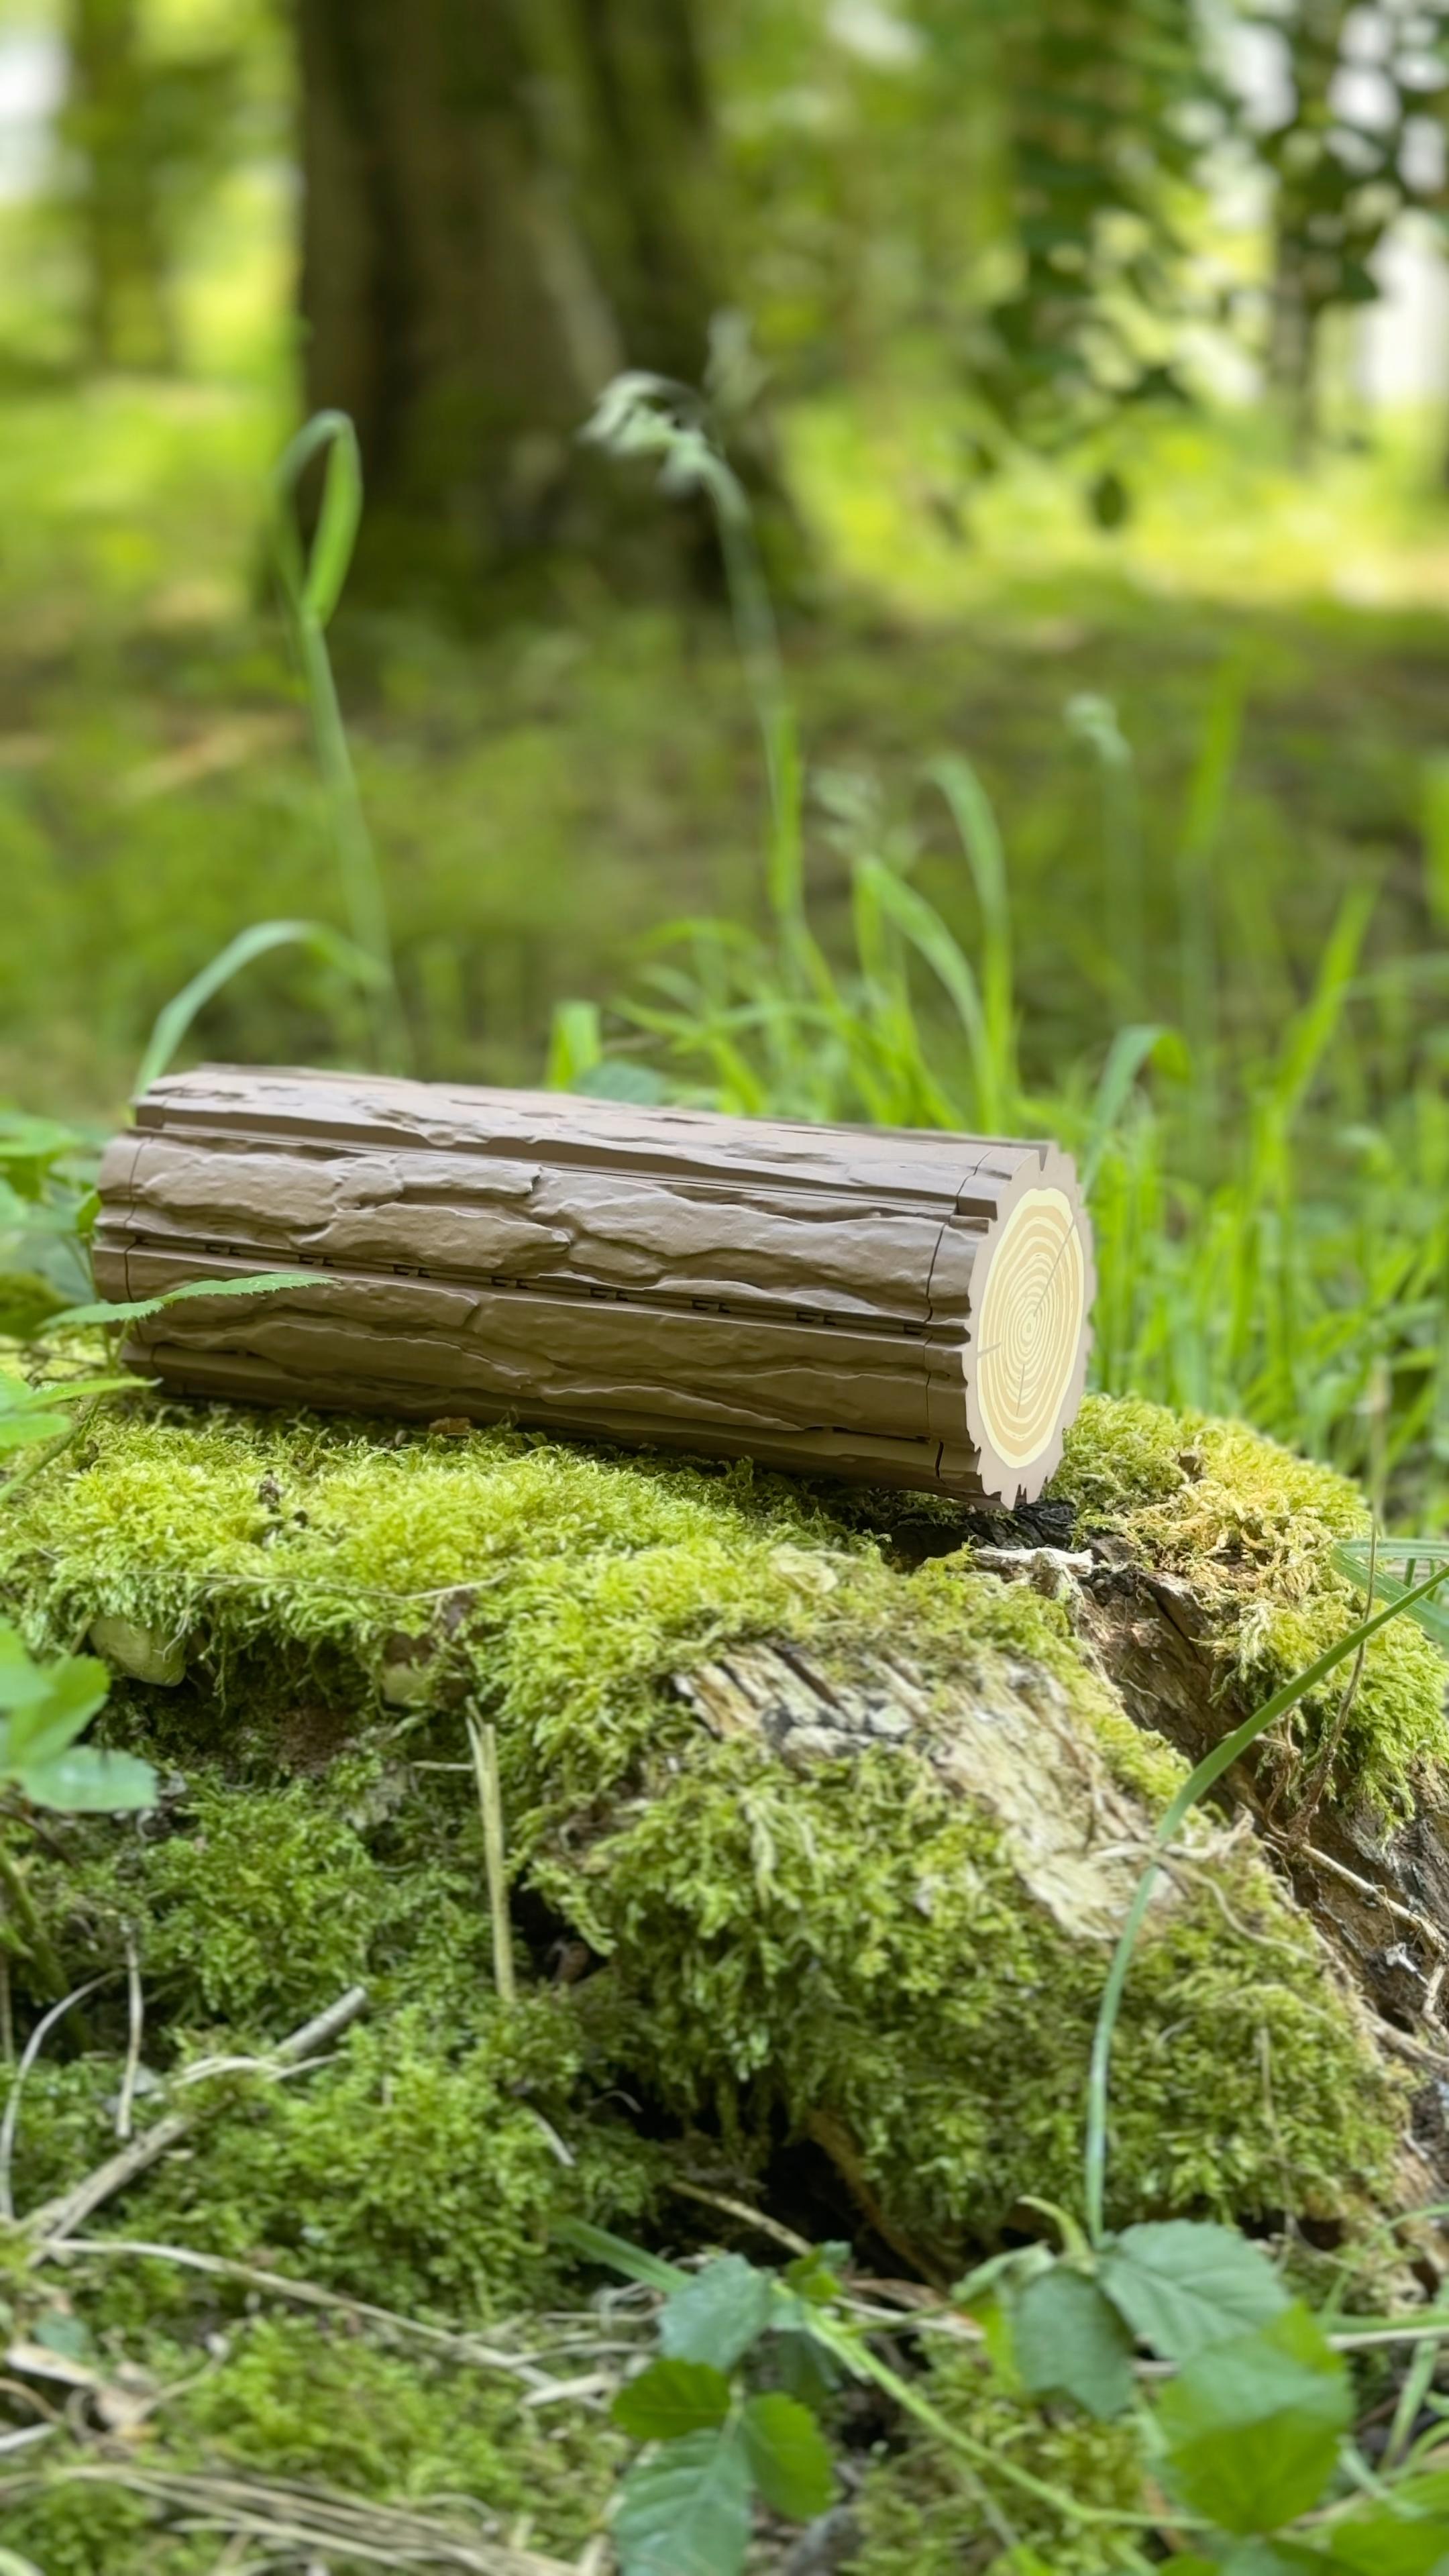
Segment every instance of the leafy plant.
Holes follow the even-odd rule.
[[[274,475],[275,552],[290,629],[311,716],[315,749],[327,816],[352,931],[352,955],[363,962],[374,1003],[373,1035],[380,1062],[405,1066],[410,1053],[381,874],[359,794],[327,644],[327,630],[347,579],[361,519],[363,498],[360,449],[352,420],[339,410],[317,413],[287,446]],[[310,553],[304,553],[296,522],[296,491],[310,463],[325,457],[322,493]]]
[[[116,1812],[153,1807],[157,1784],[153,1766],[138,1757],[79,1744],[78,1739],[105,1703],[111,1686],[108,1668],[96,1658],[66,1656],[43,1666],[31,1657],[13,1627],[0,1621],[0,1791],[15,1793],[31,1805],[67,1812]]]
[[[816,2399],[838,2381],[838,2344],[821,2325],[839,2286],[829,2262],[845,2248],[826,2248],[794,2263],[780,2280],[731,2253],[691,2275],[584,2223],[575,2221],[563,2231],[580,2251],[644,2280],[664,2294],[658,2324],[660,2355],[622,2389],[611,2410],[622,2430],[646,2447],[622,2482],[612,2532],[621,2576],[737,2576],[748,2547],[755,2499],[790,2520],[807,2521],[826,2510],[836,2489],[829,2445],[805,2389]],[[749,2384],[768,2372],[784,2384],[760,2387]]]

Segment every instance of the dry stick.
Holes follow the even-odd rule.
[[[335,2550],[382,2567],[455,2568],[474,2576],[573,2576],[565,2563],[473,2536],[428,2515],[288,2482],[147,2468],[119,2461],[68,2466],[51,2475],[0,2480],[0,2498],[47,2486],[85,2484],[115,2487],[173,2510],[178,2532],[222,2531],[296,2549]]]
[[[70,2236],[101,2205],[146,2170],[190,2132],[202,2114],[200,2110],[171,2112],[69,2190],[28,2215],[27,2228],[42,2241],[31,2261],[42,2261],[50,2249],[45,2240]],[[300,2060],[350,2025],[367,2006],[367,1989],[357,1985],[321,2014],[277,2044],[272,2057],[283,2064]]]
[[[743,2200],[711,2190],[680,2177],[670,2177],[666,2187],[676,2195],[688,2198],[730,2216],[786,2248],[792,2255],[804,2258],[814,2250],[809,2242],[767,2214]]]
[[[53,2006],[36,2025],[30,2036],[13,2080],[0,2125],[0,2219],[12,2223],[15,2217],[11,2184],[11,2172],[22,2090],[26,2078],[38,2057],[50,2030],[74,2006],[108,1980],[108,1971],[82,1985]]]
[[[128,1987],[128,2049],[115,2116],[115,2135],[121,2144],[129,2143],[131,2137],[135,2089],[139,2071],[144,2025],[144,2000],[134,1936],[128,1928],[125,1940]]]
[[[1443,1934],[1428,1917],[1401,1902],[1375,1883],[1312,1844],[1305,1843],[1294,1849],[1291,1856],[1305,1860],[1371,1899],[1391,1916],[1413,1929],[1426,1945],[1442,1955],[1449,1946]]]
[[[505,1842],[495,1727],[482,1724],[470,1713],[467,1721],[482,1819],[486,1876],[491,1922],[495,1980],[500,2003],[509,2008],[517,2001],[505,1865]]]
[[[471,2335],[438,2327],[284,2274],[160,2241],[51,2236],[37,2253],[36,2261],[94,2257],[166,2261],[300,2306],[345,2314],[398,2336],[416,2340],[461,2363],[501,2371],[542,2392],[551,2394],[561,2383],[536,2364],[488,2345]]]

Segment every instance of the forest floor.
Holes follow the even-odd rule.
[[[685,2261],[723,2251],[768,2267],[831,2241],[849,2306],[940,2410],[935,2434],[866,2385],[817,2390],[836,2463],[809,2551],[767,2514],[752,2566],[903,2576],[975,2566],[994,2526],[949,2449],[957,2436],[1047,2485],[996,2497],[1056,2576],[1125,2567],[1150,2489],[1133,2427],[1026,2400],[941,2290],[972,2258],[1043,2234],[1042,2202],[1080,2206],[1085,2069],[1109,1948],[1154,1822],[1205,1743],[1354,1617],[1334,1549],[1366,1521],[1351,1487],[1236,1428],[1090,1398],[1049,1502],[1020,1517],[491,1432],[414,1431],[135,1398],[108,1409],[0,1514],[0,1602],[41,1654],[92,1642],[113,1668],[103,1739],[156,1764],[160,1803],[144,1816],[7,1819],[6,2023],[86,1989],[28,2056],[0,2141],[7,2339],[0,2480],[6,2546],[56,2576],[203,2576],[232,2565],[454,2567],[503,2576],[602,2568],[601,2517],[631,2449],[608,2403],[652,2348],[657,2301],[569,2241],[580,2218]],[[1441,2268],[1432,2231],[1399,2218],[1445,2190],[1434,1950],[1395,1870],[1433,1871],[1448,1742],[1440,1651],[1405,1621],[1373,1641],[1350,1711],[1325,1684],[1233,1779],[1233,1811],[1181,1839],[1135,1960],[1113,2061],[1108,2214],[1115,2225],[1184,2212],[1242,2222],[1298,2294],[1347,2318],[1416,2299]],[[514,1988],[501,1972],[468,1714],[495,1729]]]
[[[1026,1064],[1036,1080],[1103,1045],[1125,1011],[1175,1024],[1202,1013],[1239,1050],[1302,998],[1346,886],[1380,887],[1373,953],[1401,956],[1449,896],[1449,850],[1424,834],[1445,752],[1443,622],[1432,606],[1441,514],[1402,459],[1331,458],[1306,490],[1225,427],[1146,460],[1142,522],[1114,540],[1089,529],[1068,488],[1030,478],[983,506],[979,536],[945,532],[927,467],[945,428],[929,410],[871,434],[824,410],[800,419],[793,439],[823,582],[817,612],[790,627],[789,671],[812,769],[878,787],[884,831],[920,828],[919,880],[970,949],[979,931],[969,887],[919,789],[923,765],[947,751],[969,755],[994,799],[1009,859]],[[300,705],[265,572],[266,475],[285,424],[267,381],[7,390],[0,474],[0,862],[14,897],[0,969],[0,1086],[30,1106],[113,1112],[156,1007],[248,920],[339,909]],[[518,1081],[540,1068],[553,1004],[568,993],[609,994],[648,933],[684,913],[748,916],[758,905],[761,786],[753,727],[728,633],[717,617],[612,609],[581,569],[520,621],[471,643],[429,621],[345,613],[337,634],[342,687],[427,1071]],[[274,970],[234,986],[207,1021],[207,1044],[245,1058],[317,1056],[336,1044],[327,997],[295,971]],[[817,801],[810,861],[826,940],[847,938],[846,874]],[[1129,815],[1113,814],[1084,732],[1105,700],[1130,756]],[[1125,875],[1143,926],[1143,989],[1128,997],[1103,897]],[[1183,956],[1183,891],[1194,872],[1211,874],[1206,954]]]

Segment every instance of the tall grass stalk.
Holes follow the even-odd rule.
[[[1166,1852],[1193,1808],[1270,1727],[1351,1656],[1358,1655],[1379,1630],[1426,1598],[1449,1578],[1449,1564],[1441,1564],[1416,1586],[1360,1621],[1310,1666],[1293,1677],[1220,1742],[1191,1773],[1165,1811],[1153,1834],[1153,1855],[1142,1872],[1116,1944],[1097,2019],[1090,2062],[1084,2161],[1084,2193],[1087,2224],[1093,2243],[1100,2246],[1105,2235],[1105,2185],[1108,2143],[1108,2088],[1112,2047],[1131,1961]]]
[[[1147,892],[1141,807],[1134,755],[1112,702],[1100,694],[1082,692],[1070,699],[1066,711],[1068,729],[1097,762],[1101,785],[1101,898],[1104,956],[1115,971],[1116,988],[1128,1019],[1139,1019],[1147,1008],[1146,917]]]
[[[976,925],[968,945],[949,895],[937,906],[915,880],[929,807],[888,819],[869,783],[828,774],[810,783],[849,878],[850,953],[826,953],[812,927],[801,854],[798,733],[741,490],[704,429],[678,417],[679,389],[629,377],[602,403],[594,432],[625,452],[659,457],[669,480],[708,487],[734,535],[735,620],[765,748],[772,807],[761,926],[713,917],[668,923],[648,942],[639,983],[613,1007],[613,1045],[595,1005],[563,1004],[555,1022],[551,1079],[672,1096],[745,1114],[1055,1135],[1078,1152],[1090,1193],[1097,1247],[1094,1382],[1107,1390],[1234,1414],[1355,1472],[1366,1465],[1368,1393],[1386,1384],[1381,1450],[1392,1494],[1424,1518],[1449,1491],[1449,1105],[1420,1085],[1391,1117],[1392,1136],[1359,1124],[1335,1136],[1316,1105],[1355,1065],[1357,1017],[1403,1004],[1399,987],[1434,961],[1362,972],[1374,894],[1359,888],[1342,903],[1310,991],[1270,1045],[1227,1078],[1219,1020],[1214,881],[1236,761],[1248,669],[1238,656],[1219,670],[1206,707],[1172,865],[1148,871],[1130,747],[1106,699],[1073,700],[1067,720],[1103,767],[1106,924],[1124,952],[1112,989],[1133,1002],[1099,1064],[1066,1063],[1042,1086],[1021,1073],[1010,869],[994,814],[976,772],[959,755],[934,763],[924,782],[948,802],[970,880],[959,914]],[[1141,928],[1158,885],[1178,897],[1180,1030],[1148,1015]]]
[[[412,1052],[399,986],[382,875],[361,802],[327,642],[327,631],[350,568],[362,511],[362,472],[355,428],[345,413],[324,410],[313,417],[287,446],[275,472],[275,550],[289,626],[307,698],[325,807],[353,942],[376,966],[371,1018],[374,1050],[379,1063],[393,1070],[407,1070]],[[309,465],[320,455],[325,458],[321,504],[310,552],[304,553],[295,513],[298,487]]]

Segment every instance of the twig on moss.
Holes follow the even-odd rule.
[[[491,1723],[482,1724],[470,1711],[467,1722],[482,1820],[486,1877],[491,1922],[495,1981],[500,2002],[507,2008],[517,2002],[507,1888],[504,1827],[495,1730]]]
[[[1345,1864],[1311,1844],[1294,1842],[1287,1847],[1292,1857],[1305,1860],[1374,1901],[1386,1912],[1411,1928],[1442,1958],[1449,1949],[1444,1936],[1429,1918],[1390,1895],[1386,1890],[1352,1870]]]
[[[224,2533],[258,2540],[274,2549],[344,2552],[350,2559],[392,2569],[455,2569],[467,2576],[574,2576],[565,2562],[513,2549],[425,2513],[288,2482],[182,2471],[100,2459],[0,2480],[0,2498],[16,2500],[53,2487],[85,2485],[116,2488],[171,2512],[177,2533]]]
[[[297,2306],[347,2315],[388,2335],[419,2342],[455,2361],[513,2376],[541,2394],[551,2394],[564,2383],[524,2356],[507,2353],[469,2333],[438,2327],[279,2272],[160,2241],[52,2236],[40,2250],[45,2260],[61,2261],[73,2258],[125,2258],[164,2261]]]
[[[115,2134],[120,2144],[128,2143],[131,2137],[135,2089],[139,2071],[144,2025],[144,1998],[141,1984],[138,1955],[133,1934],[128,1928],[125,1938],[128,1989],[128,2040],[127,2053],[115,2116]]]
[[[199,2109],[170,2112],[65,2193],[28,2215],[27,2228],[41,2241],[31,2261],[42,2261],[50,2250],[48,2240],[71,2236],[101,2206],[184,2138],[202,2115]],[[286,2065],[304,2060],[318,2047],[345,2029],[367,2007],[367,1989],[356,1985],[322,2013],[277,2044],[272,2061]]]
[[[794,2256],[805,2257],[813,2251],[809,2241],[747,2202],[709,2189],[679,2177],[670,2177],[668,2187],[673,2193],[714,2209],[739,2221],[785,2248]]]
[[[52,2028],[77,2004],[107,1981],[113,1972],[108,1971],[82,1985],[50,2008],[33,2029],[13,2078],[0,2127],[0,2219],[13,2223],[14,2213],[11,2174],[23,2085],[36,2061]]]

